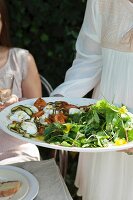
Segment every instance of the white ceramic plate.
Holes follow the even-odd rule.
[[[25,170],[24,169],[13,166],[8,165],[6,166],[0,166],[0,182],[7,181],[12,181],[17,180],[21,182],[21,186],[19,191],[10,199],[14,200],[33,200],[36,196],[38,194],[39,188],[39,184],[35,177],[32,174]],[[5,197],[1,199],[3,200],[6,199],[9,199]]]
[[[10,112],[12,107],[19,105],[33,105],[36,99],[28,99],[14,104],[7,107],[7,108],[0,112],[0,125],[1,129],[10,135],[22,140],[25,141],[36,144],[36,145],[48,148],[63,150],[69,151],[80,152],[98,152],[115,151],[127,149],[133,147],[133,142],[120,146],[115,146],[100,148],[102,147],[96,148],[86,148],[72,147],[68,147],[51,144],[49,144],[45,142],[36,140],[37,139],[30,139],[26,138],[21,135],[11,131],[7,128],[7,125],[12,122],[6,117],[8,116]],[[83,105],[87,105],[92,104],[96,102],[97,101],[93,99],[83,98],[73,98],[55,97],[45,97],[47,98],[43,98],[46,102],[65,101],[69,103],[82,106]]]

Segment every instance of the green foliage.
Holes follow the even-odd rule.
[[[64,76],[67,69],[71,66],[73,59],[75,55],[75,42],[83,20],[86,3],[86,0],[38,0],[8,0],[9,8],[10,21],[11,35],[13,45],[19,47],[29,49],[35,58],[39,71],[42,74],[47,78],[54,88],[64,80]]]

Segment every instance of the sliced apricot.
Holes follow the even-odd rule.
[[[47,104],[42,98],[38,98],[34,103],[34,106],[38,108],[38,110],[42,110]]]

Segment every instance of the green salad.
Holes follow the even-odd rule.
[[[36,103],[32,106],[26,105],[22,106],[20,105],[16,107],[12,108],[11,113],[9,117],[12,122],[7,126],[10,130],[29,138],[33,138],[52,144],[61,145],[67,147],[76,147],[89,148],[106,147],[123,145],[133,140],[133,114],[129,112],[125,106],[118,107],[114,105],[103,99],[96,102],[95,104],[83,106],[73,105],[66,102],[61,101],[53,102],[46,103],[44,106],[36,107]]]

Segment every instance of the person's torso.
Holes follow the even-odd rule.
[[[9,51],[8,57],[6,63],[0,69],[0,73],[4,75],[7,72],[14,75],[14,78],[13,89],[12,93],[16,95],[20,98],[22,97],[22,90],[21,86],[22,84],[22,80],[26,77],[27,71],[27,57],[28,51],[23,49],[17,48],[11,48]]]
[[[103,48],[109,48],[124,52],[133,52],[133,6],[132,6],[130,1],[128,0],[103,0],[99,0],[99,11],[102,17],[101,18],[102,20],[101,25],[102,23],[101,32],[101,44]]]
[[[99,7],[101,15],[102,22],[101,35],[102,57],[102,73],[100,85],[99,94],[100,98],[106,98],[110,101],[116,103],[123,103],[130,107],[133,107],[133,101],[132,103],[133,95],[132,89],[133,85],[133,7],[128,0],[116,0],[118,1],[113,0],[107,1],[109,0],[99,0]]]

